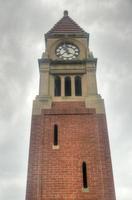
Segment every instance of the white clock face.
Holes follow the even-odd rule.
[[[60,58],[64,60],[71,60],[77,58],[79,55],[79,48],[76,46],[72,44],[68,43],[64,43],[60,45],[59,45],[56,50],[56,55]]]

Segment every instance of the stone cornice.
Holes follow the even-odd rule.
[[[63,34],[65,33],[60,33],[56,34],[46,34],[44,35],[45,37],[46,42],[48,38],[61,38],[68,37],[81,38],[87,38],[89,41],[89,33],[81,34],[75,34],[71,33],[65,34],[67,33]]]
[[[92,63],[96,65],[97,63],[97,58],[92,58],[80,60],[58,60],[46,59],[40,58],[42,59],[38,59],[38,61],[39,65],[44,64],[54,65],[63,64],[72,64],[70,65],[75,64],[85,64]]]

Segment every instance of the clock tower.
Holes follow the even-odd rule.
[[[96,77],[97,59],[94,57],[89,48],[89,34],[82,29],[79,25],[68,16],[68,11],[64,11],[64,15],[53,27],[50,31],[45,34],[45,42],[46,46],[45,51],[39,60],[39,70],[40,74],[39,93],[33,103],[29,157],[27,184],[26,200],[115,200],[115,196],[111,162],[110,151],[105,112],[103,100],[97,90]]]

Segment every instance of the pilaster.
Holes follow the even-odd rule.
[[[39,93],[40,98],[41,97],[45,97],[49,96],[49,65],[47,64],[42,64],[39,66],[40,74],[40,80]]]

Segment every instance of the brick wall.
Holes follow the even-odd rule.
[[[94,109],[86,109],[84,102],[61,102],[57,103],[53,103],[52,108],[43,110],[41,116],[32,116],[31,135],[29,157],[29,163],[27,187],[26,200],[66,200],[115,200],[113,180],[111,164],[109,145],[105,115],[101,114],[96,114]],[[82,163],[84,160],[87,164],[88,191],[83,191]],[[58,124],[58,135],[59,149],[53,149],[54,125]]]

